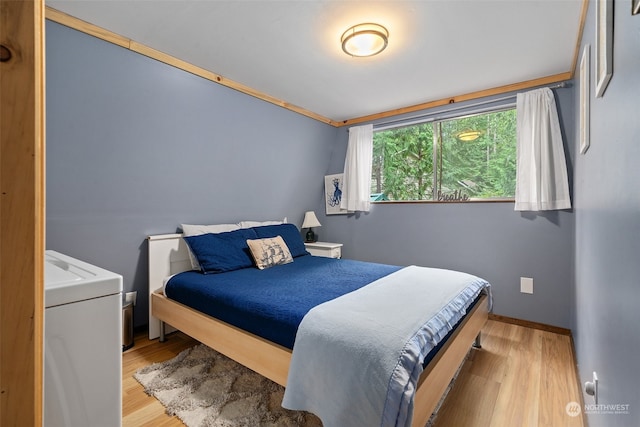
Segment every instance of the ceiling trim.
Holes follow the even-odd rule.
[[[369,122],[393,116],[420,111],[435,107],[497,95],[520,90],[528,89],[534,87],[542,86],[565,81],[573,78],[573,72],[567,72],[526,81],[474,92],[466,94],[441,99],[383,112],[342,121],[339,126],[347,126],[365,122]]]
[[[526,81],[514,83],[497,87],[426,102],[414,105],[341,121],[336,121],[259,91],[240,83],[157,50],[150,47],[47,6],[45,17],[50,20],[122,47],[222,85],[321,122],[337,127],[348,126],[428,109],[440,106],[492,96],[539,86],[547,85],[573,79],[574,74],[573,70],[562,73]],[[579,33],[583,31],[586,8],[589,0],[583,0],[583,11]]]
[[[48,6],[45,7],[45,18],[87,34],[91,35],[103,40],[125,48],[129,50],[131,40],[102,28],[66,14]]]
[[[45,13],[45,17],[50,20],[122,47],[201,77],[230,88],[311,118],[338,127],[340,123],[305,109],[256,90],[252,88],[205,69],[189,63],[120,35],[47,6]]]
[[[578,62],[581,50],[581,44],[583,36],[584,30],[589,4],[589,0],[583,0],[582,8],[579,26],[578,33],[576,39],[576,44],[574,52],[574,56],[572,66],[573,73],[572,74],[572,79],[575,74],[575,72]]]

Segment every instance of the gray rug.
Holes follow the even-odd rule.
[[[134,376],[144,387],[147,393],[157,398],[165,407],[168,414],[177,416],[188,427],[321,427],[320,419],[306,412],[290,411],[281,407],[284,388],[220,354],[204,345],[200,344],[190,349],[185,350],[173,359],[148,366],[137,371]]]
[[[200,344],[184,351],[171,360],[153,364],[139,370],[134,374],[134,378],[143,385],[147,394],[152,395],[164,405],[168,414],[177,416],[189,427],[323,427],[321,422],[315,415],[304,412],[287,410],[281,407],[284,388],[235,362],[204,345]],[[426,426],[431,427],[435,420],[438,410],[455,381],[455,376]]]

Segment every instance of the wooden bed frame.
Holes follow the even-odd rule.
[[[148,236],[149,250],[149,339],[164,338],[164,323],[168,324],[243,365],[285,387],[291,356],[291,350],[240,329],[167,298],[162,293],[163,282],[166,277],[191,268],[187,247],[180,233]],[[479,347],[480,333],[488,317],[487,295],[483,295],[480,300],[467,315],[422,373],[414,399],[414,411],[412,427],[424,427],[447,387],[472,345]]]

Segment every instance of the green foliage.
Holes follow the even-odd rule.
[[[436,193],[451,194],[457,191],[472,198],[512,198],[515,192],[516,148],[516,109],[507,110],[432,123],[427,123],[374,133],[372,193],[383,193],[391,200],[432,200],[434,196],[434,166],[437,173]],[[480,136],[472,141],[463,141],[458,136],[464,130],[480,130]],[[437,149],[434,159],[434,145]]]
[[[432,198],[433,174],[433,129],[431,124],[420,124],[420,125],[378,132],[374,136],[372,181],[373,185],[372,193],[384,193],[391,200],[428,200]]]

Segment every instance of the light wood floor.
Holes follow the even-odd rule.
[[[554,426],[576,427],[583,426],[582,416],[570,417],[565,410],[568,403],[577,402],[583,407],[574,365],[573,350],[568,336],[497,321],[490,320],[483,330],[481,350],[473,350],[462,368],[455,384],[439,411],[434,427],[457,427]],[[149,364],[170,359],[186,348],[198,343],[181,333],[173,333],[166,342],[150,341],[143,335],[137,335],[134,347],[123,354],[123,427],[158,426],[183,426],[177,418],[167,416],[155,398],[147,396],[132,375],[138,369]]]
[[[180,332],[176,332],[168,336],[166,342],[161,343],[157,340],[149,341],[147,331],[142,334],[136,334],[134,341],[134,346],[123,353],[123,382],[122,386],[123,400],[123,427],[135,427],[152,426],[156,427],[173,426],[185,427],[183,423],[176,417],[171,417],[166,414],[163,406],[153,397],[147,395],[142,386],[132,377],[136,370],[151,364],[171,359],[183,350],[196,345],[198,342]]]

